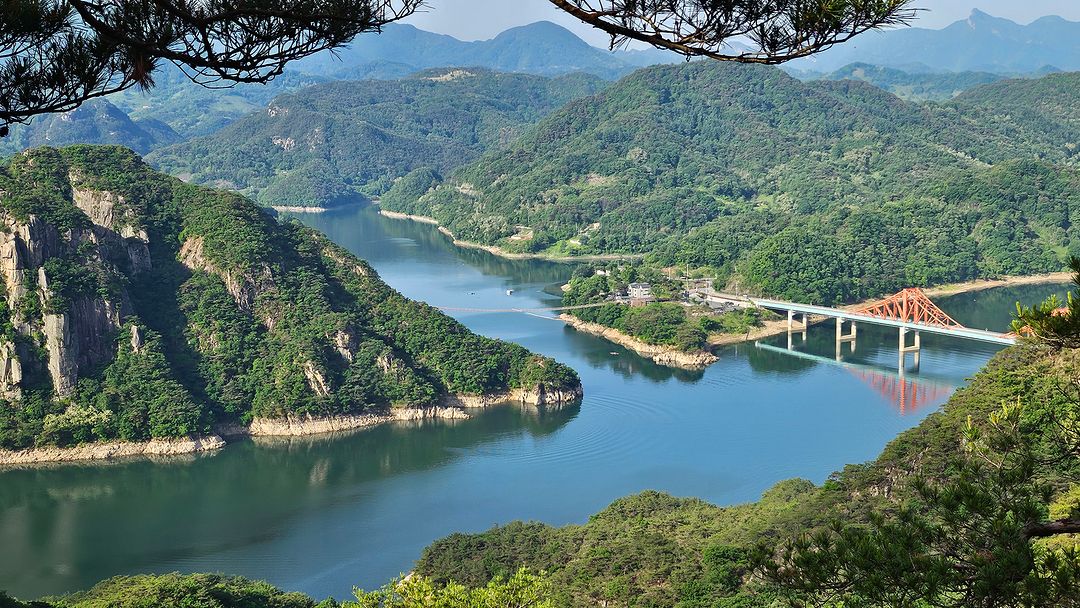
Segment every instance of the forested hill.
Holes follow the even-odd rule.
[[[538,76],[499,73],[473,67],[427,71],[408,79],[389,81],[344,81],[315,86],[276,98],[266,110],[258,111],[209,136],[189,141],[154,153],[147,159],[161,169],[194,181],[238,190],[269,206],[326,206],[357,198],[358,194],[381,194],[397,178],[423,165],[445,172],[475,159],[487,150],[512,141],[527,127],[571,100],[598,92],[605,83],[597,78],[579,73],[552,79]]]
[[[46,145],[59,146],[81,143],[95,143],[124,145],[144,154],[152,149],[180,141],[182,137],[167,124],[152,118],[133,120],[128,114],[105,99],[94,99],[69,112],[46,115],[37,118],[27,125],[13,125],[9,136],[0,139],[0,157],[16,153],[26,148]]]
[[[208,433],[216,424],[385,412],[392,407],[428,407],[451,395],[504,395],[516,391],[529,400],[571,399],[580,387],[574,371],[513,344],[482,338],[433,308],[408,300],[388,287],[367,264],[299,224],[280,224],[240,195],[196,187],[151,170],[132,151],[118,147],[77,146],[65,149],[39,148],[15,156],[0,166],[0,257],[6,295],[0,301],[0,448],[72,444],[103,439],[142,440]]]
[[[647,68],[595,96],[566,105],[515,142],[456,172],[439,186],[423,170],[401,181],[382,199],[385,208],[435,217],[460,238],[520,250],[561,254],[646,253],[656,264],[710,267],[723,279],[741,274],[742,284],[762,292],[821,303],[859,299],[907,286],[1062,269],[1066,253],[1080,253],[1073,226],[1080,215],[1076,111],[1080,74],[991,84],[943,105],[909,103],[868,84],[850,81],[803,83],[774,68],[703,63]]]

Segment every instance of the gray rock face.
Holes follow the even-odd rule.
[[[94,240],[108,249],[125,255],[133,273],[145,272],[152,269],[148,244],[149,240],[146,230],[137,224],[134,215],[126,206],[124,199],[114,193],[77,188],[72,190],[72,199],[76,206],[84,212],[94,224],[93,233]]]
[[[126,219],[117,217],[120,199],[111,193],[75,189],[72,198],[94,224],[90,230],[73,230],[63,234],[34,215],[23,221],[0,211],[0,268],[8,307],[13,313],[13,322],[17,332],[44,349],[47,356],[45,365],[57,396],[65,397],[71,394],[79,377],[79,372],[109,360],[115,355],[115,335],[123,322],[128,305],[127,293],[121,293],[114,300],[97,294],[85,294],[72,298],[63,311],[51,311],[48,305],[55,296],[55,277],[50,277],[43,264],[52,258],[77,256],[108,267],[118,260],[135,272],[151,269],[147,233]],[[20,396],[26,360],[34,349],[18,347],[12,343],[2,343],[0,347],[0,396],[11,399]],[[35,301],[41,312],[34,318],[26,318],[26,303]],[[87,255],[86,244],[92,245]]]
[[[0,397],[10,400],[18,399],[21,395],[21,384],[23,376],[21,363],[16,353],[15,343],[9,342],[3,342],[0,346]]]
[[[70,396],[78,379],[80,369],[85,369],[111,359],[115,353],[114,336],[122,324],[120,307],[109,301],[101,298],[77,298],[67,312],[59,314],[45,314],[41,330],[45,338],[45,347],[48,354],[48,369],[56,394],[61,397]]]

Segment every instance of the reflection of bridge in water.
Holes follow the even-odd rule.
[[[956,387],[949,382],[928,376],[908,376],[905,369],[901,368],[896,371],[882,369],[873,366],[844,361],[839,354],[835,359],[757,342],[755,346],[760,349],[778,353],[817,363],[842,367],[867,384],[898,408],[902,416],[911,413],[925,406],[941,401],[952,394]]]
[[[811,316],[836,319],[836,343],[838,360],[844,343],[850,343],[854,353],[858,322],[897,328],[899,332],[899,366],[902,373],[907,354],[913,354],[916,368],[920,361],[922,332],[1003,345],[1014,345],[1017,338],[1013,335],[969,328],[960,324],[935,305],[921,289],[913,288],[903,290],[887,299],[857,308],[843,309],[753,298],[747,300],[757,307],[787,312],[788,324],[788,347],[793,349],[793,334],[801,333],[805,342]],[[914,343],[909,345],[906,336],[908,332],[914,333]],[[844,333],[844,323],[850,323],[850,333]],[[801,324],[795,321],[796,314],[802,315]]]

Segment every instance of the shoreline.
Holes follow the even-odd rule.
[[[1072,283],[1072,274],[1068,272],[1057,272],[1053,273],[1034,275],[1021,275],[1007,276],[996,279],[978,279],[965,282],[946,284],[923,289],[929,298],[955,295],[1003,287],[1063,283]],[[871,300],[858,304],[860,305],[873,302],[878,300]]]
[[[656,364],[675,368],[691,370],[701,370],[719,361],[718,357],[708,351],[702,351],[695,353],[688,353],[671,347],[651,344],[623,333],[619,330],[595,323],[590,323],[565,313],[558,317],[569,326],[578,331],[599,337],[624,347],[645,358],[651,359]]]
[[[302,214],[306,213],[311,214],[320,214],[329,212],[331,208],[321,207],[287,206],[270,206],[270,208],[279,213],[289,213]]]
[[[468,249],[481,250],[502,258],[520,260],[539,260],[559,263],[596,262],[604,262],[641,259],[645,256],[641,254],[620,254],[569,256],[559,256],[531,253],[517,253],[509,252],[497,246],[487,245],[459,239],[448,229],[440,225],[437,220],[428,216],[415,215],[386,210],[379,207],[379,214],[391,219],[412,221],[436,226],[438,231],[450,239],[455,246]]]
[[[1072,274],[1067,272],[1059,272],[1034,275],[1008,276],[996,279],[980,279],[957,283],[951,283],[923,289],[927,296],[932,298],[958,295],[997,288],[1047,284],[1068,283],[1072,281]],[[662,350],[675,354],[682,352],[644,343],[613,328],[585,322],[564,312],[559,318],[574,328],[623,346],[659,364],[686,369],[701,369],[717,362],[718,358],[702,365],[690,366],[677,364],[671,365],[657,360],[655,351]],[[749,343],[787,333],[787,319],[765,321],[764,326],[755,328],[745,334],[713,334],[708,337],[708,345],[713,348]],[[855,309],[881,300],[877,298],[840,306],[841,309]],[[821,318],[810,318],[809,325],[820,323]],[[645,348],[636,348],[632,343],[643,344]]]
[[[255,419],[248,425],[231,423],[217,426],[212,434],[174,439],[153,439],[141,442],[112,441],[83,444],[67,447],[46,446],[12,450],[0,450],[0,471],[11,468],[119,462],[132,460],[159,459],[210,454],[227,448],[231,440],[253,438],[290,438],[337,434],[367,429],[390,423],[418,423],[439,420],[466,420],[472,418],[468,411],[516,403],[536,407],[568,405],[582,398],[583,393],[581,385],[571,389],[549,389],[543,385],[529,389],[511,389],[504,392],[484,395],[445,395],[436,405],[418,408],[390,408],[384,412],[354,415],[321,417],[301,416],[278,419]]]

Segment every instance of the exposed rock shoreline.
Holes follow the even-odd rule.
[[[43,447],[18,450],[0,450],[0,467],[166,457],[207,453],[225,448],[229,439],[249,437],[302,437],[358,430],[392,422],[396,423],[470,419],[469,409],[480,409],[513,402],[535,406],[557,406],[569,404],[581,399],[582,391],[580,386],[573,389],[555,389],[542,386],[530,390],[516,389],[503,393],[487,395],[458,395],[445,397],[440,405],[426,408],[392,408],[385,412],[347,416],[319,417],[301,416],[279,419],[256,419],[249,425],[221,425],[212,435],[177,439],[156,439],[145,442],[103,442],[67,447]]]
[[[609,327],[599,324],[586,322],[569,314],[562,314],[559,318],[576,330],[603,338],[629,349],[644,357],[649,358],[659,365],[695,370],[702,369],[720,360],[712,353],[702,351],[689,353],[681,351],[671,347],[652,345]]]

